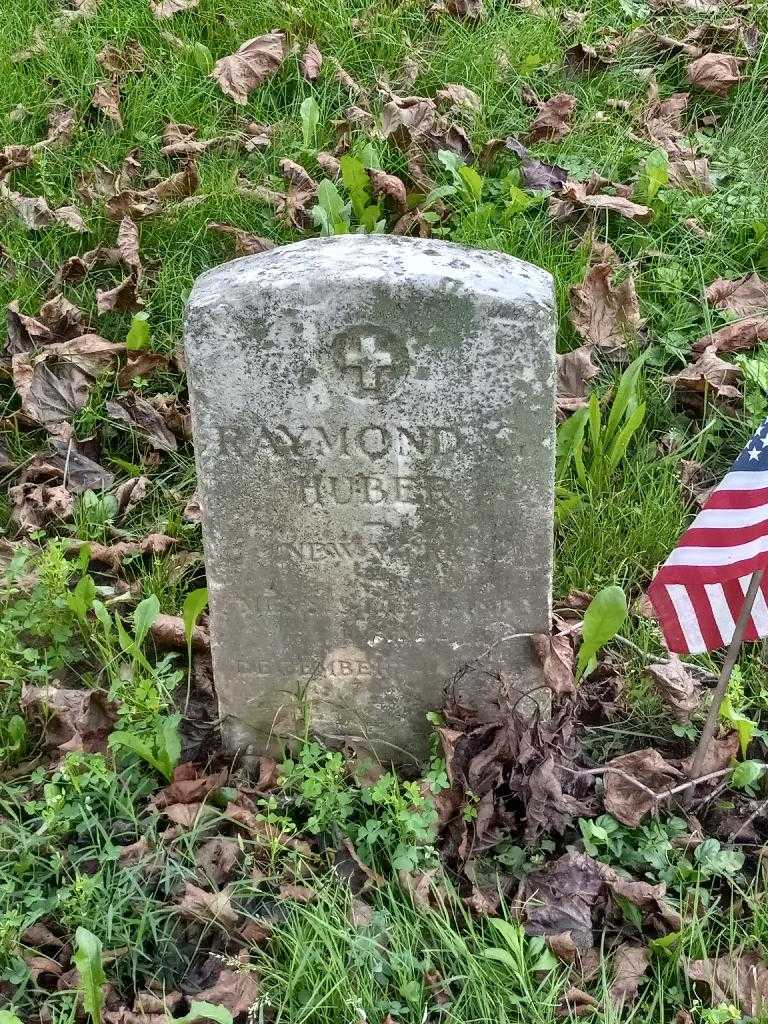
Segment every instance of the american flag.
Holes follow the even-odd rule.
[[[703,508],[655,577],[648,591],[670,652],[692,654],[713,650],[730,643],[752,574],[768,567],[768,423],[767,419],[752,437],[720,484],[712,491]],[[767,573],[755,600],[743,639],[754,640],[768,636],[768,577]]]

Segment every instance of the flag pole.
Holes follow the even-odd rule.
[[[690,776],[694,781],[701,776],[707,752],[717,727],[719,712],[733,669],[737,661],[754,603],[765,572],[764,568],[753,572],[735,627],[733,635],[725,657],[702,733],[695,751]]]

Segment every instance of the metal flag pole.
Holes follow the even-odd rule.
[[[752,575],[739,616],[735,625],[734,632],[725,657],[702,733],[695,752],[690,775],[693,780],[698,779],[702,774],[703,763],[717,727],[720,708],[734,667],[738,658],[755,600],[766,570],[756,570]]]

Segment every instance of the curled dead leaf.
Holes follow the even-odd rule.
[[[531,637],[531,643],[535,653],[541,665],[545,683],[549,686],[553,693],[560,695],[574,692],[574,661],[575,655],[571,637],[561,633],[553,633],[549,635],[538,634]]]
[[[613,958],[614,976],[609,989],[610,1000],[621,1006],[629,1005],[635,1001],[640,983],[648,968],[650,961],[649,951],[647,947],[628,942],[622,942],[614,952]]]
[[[593,346],[586,344],[570,352],[557,355],[557,388],[556,407],[559,419],[563,419],[578,409],[586,406],[589,392],[588,382],[598,375],[600,369],[592,362]]]
[[[236,930],[239,920],[238,914],[233,910],[231,903],[231,893],[228,887],[218,892],[209,892],[202,889],[190,882],[186,882],[185,889],[178,906],[179,913],[187,920],[197,920],[207,923],[215,923],[227,931]]]
[[[119,84],[113,80],[97,83],[91,99],[91,106],[102,113],[115,123],[118,127],[122,127],[123,122],[120,107],[121,98]]]
[[[645,816],[657,807],[653,794],[660,795],[677,784],[682,778],[682,773],[668,762],[653,748],[645,748],[613,759],[607,764],[603,775],[604,785],[604,803],[607,812],[629,827],[637,827]]]
[[[529,143],[534,143],[544,141],[558,141],[571,131],[571,119],[576,106],[576,98],[568,93],[560,93],[539,105],[538,113],[527,133],[526,138]]]
[[[218,222],[209,222],[206,226],[207,230],[233,238],[235,243],[234,253],[236,257],[245,256],[267,251],[273,248],[275,243],[267,239],[231,225]]]
[[[279,70],[287,54],[287,47],[285,33],[278,31],[273,32],[251,39],[242,44],[235,53],[217,61],[210,76],[215,80],[225,94],[242,106],[247,103],[251,91],[271,77]]]
[[[12,190],[0,182],[0,203],[7,205],[23,224],[27,230],[41,230],[57,224],[61,224],[76,232],[86,232],[86,226],[80,213],[74,206],[63,206],[57,209],[52,209],[45,198],[41,196],[35,197],[26,196]]]
[[[300,59],[300,69],[304,78],[311,82],[316,81],[319,76],[323,61],[322,53],[316,43],[310,42],[304,51]]]
[[[150,0],[150,8],[155,18],[159,20],[164,20],[172,18],[175,14],[194,10],[199,4],[199,0]]]
[[[686,669],[685,665],[677,655],[672,655],[667,663],[652,664],[648,666],[648,672],[657,684],[658,688],[667,704],[671,707],[677,721],[685,724],[690,721],[692,713],[698,709],[700,701],[698,689],[694,679]]]
[[[151,447],[161,451],[176,451],[178,446],[175,436],[167,427],[162,417],[149,403],[139,395],[128,393],[117,399],[107,401],[106,408],[111,418],[127,425],[149,441]]]
[[[371,181],[373,197],[389,200],[398,212],[405,212],[407,201],[407,191],[404,183],[398,176],[376,169],[368,169],[368,174]]]
[[[705,397],[708,393],[715,400],[736,401],[742,397],[736,384],[740,381],[742,376],[740,368],[719,358],[715,344],[710,344],[704,350],[698,359],[677,374],[663,378],[680,396],[684,402],[698,412],[704,407]]]
[[[712,1006],[736,1002],[743,1014],[750,1018],[761,1018],[768,1007],[768,965],[757,953],[747,952],[740,955],[729,954],[720,957],[693,961],[688,964],[687,973],[691,980],[706,983],[710,988]]]
[[[106,751],[106,739],[117,719],[117,705],[109,700],[104,692],[99,690],[79,690],[47,686],[41,687],[25,685],[20,700],[20,706],[25,715],[41,724],[43,731],[43,741],[47,747],[57,747],[60,751],[102,752]]]
[[[571,288],[571,323],[586,342],[614,356],[625,356],[627,340],[635,336],[642,325],[637,296],[632,277],[628,277],[616,286],[611,282],[616,270],[610,263],[597,263],[590,267],[582,283]]]
[[[559,166],[541,161],[533,157],[518,139],[511,136],[505,139],[504,144],[505,148],[516,154],[521,159],[521,179],[524,187],[535,191],[547,191],[554,192],[558,191],[567,179],[567,171]]]
[[[687,67],[687,78],[691,85],[719,96],[726,96],[735,85],[742,80],[737,59],[731,55],[720,53],[707,53],[692,61]]]

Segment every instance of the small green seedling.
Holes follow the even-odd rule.
[[[189,1011],[185,1016],[177,1018],[165,1017],[170,1024],[195,1024],[200,1021],[211,1021],[217,1024],[233,1024],[233,1017],[229,1010],[222,1006],[218,1006],[204,1001],[191,1001]]]
[[[147,313],[139,312],[134,315],[126,338],[126,349],[129,351],[135,351],[147,348],[150,344],[151,336]]]
[[[320,118],[320,109],[316,100],[312,95],[302,101],[300,108],[300,112],[302,127],[303,145],[305,150],[311,150],[315,145],[316,133]]]
[[[104,986],[107,980],[103,969],[102,958],[102,943],[98,937],[83,927],[78,927],[75,934],[75,950],[73,959],[79,975],[79,991],[81,992],[85,1011],[90,1014],[93,1024],[101,1024],[104,1001]]]
[[[582,630],[582,642],[577,663],[576,676],[578,680],[594,667],[597,652],[614,637],[625,621],[627,614],[627,603],[623,589],[615,585],[606,587],[597,594],[588,607],[584,615]]]

